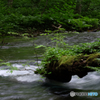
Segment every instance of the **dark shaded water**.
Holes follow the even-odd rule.
[[[83,78],[78,78],[77,76],[73,76],[71,81],[68,83],[60,83],[45,79],[45,78],[42,79],[40,75],[38,75],[34,74],[34,70],[39,67],[33,62],[36,61],[36,56],[34,51],[35,49],[33,44],[36,44],[50,45],[52,44],[48,38],[46,37],[40,36],[36,38],[38,39],[33,41],[32,39],[30,39],[26,41],[21,41],[7,44],[1,47],[0,52],[0,58],[1,58],[12,63],[12,64],[18,68],[18,70],[14,70],[13,73],[9,73],[9,67],[5,66],[2,66],[0,67],[2,70],[0,70],[0,100],[73,100],[71,99],[78,100],[100,100],[100,73],[98,72],[94,72],[88,73],[88,75]],[[85,33],[75,34],[68,34],[68,35],[65,39],[66,43],[70,44],[70,45],[88,42],[93,42],[97,40],[97,38],[100,38],[100,32],[94,32],[90,33],[84,32]],[[83,96],[75,96],[74,98],[70,97],[70,93],[71,91],[78,92],[98,92],[98,96],[97,97]],[[41,55],[44,51],[41,47],[40,51],[38,48],[37,52],[38,56],[42,56]],[[27,61],[30,66],[27,65],[25,67],[24,65]],[[1,68],[6,68],[4,69]]]

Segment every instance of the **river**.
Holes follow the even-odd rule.
[[[14,66],[18,68],[18,70],[14,70],[13,73],[10,73],[10,67],[3,65],[0,68],[0,100],[73,100],[71,99],[78,100],[100,100],[100,73],[98,72],[89,72],[86,76],[82,78],[78,78],[76,75],[72,77],[72,80],[68,83],[61,83],[52,81],[45,78],[43,78],[39,75],[35,74],[34,71],[35,69],[39,67],[36,65],[37,61],[37,57],[38,55],[39,59],[38,63],[41,63],[42,58],[41,55],[45,52],[43,48],[36,50],[35,51],[34,44],[50,45],[51,43],[49,39],[45,36],[38,36],[36,40],[30,39],[21,41],[21,39],[20,39],[17,41],[10,42],[0,47],[0,59],[2,59],[6,61],[11,63]],[[79,34],[72,33],[68,34],[65,38],[65,42],[69,44],[70,45],[78,44],[80,43],[93,42],[97,40],[97,38],[100,38],[100,32],[83,32]],[[71,91],[78,92],[97,92],[98,94],[98,96],[79,96],[71,97],[70,94]]]

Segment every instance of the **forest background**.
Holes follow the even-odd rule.
[[[44,32],[45,28],[47,30],[54,30],[61,25],[62,27],[63,28],[68,31],[96,31],[100,29],[99,27],[100,25],[100,0],[0,0],[0,37],[3,38],[6,36],[17,33],[20,35],[27,33],[31,35],[32,36],[36,35],[40,32]]]

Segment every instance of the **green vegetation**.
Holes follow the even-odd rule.
[[[51,47],[46,47],[45,46],[46,52],[44,55],[44,58],[42,62],[43,66],[42,64],[43,68],[41,69],[37,69],[39,73],[44,73],[49,74],[52,72],[45,70],[45,66],[46,68],[47,64],[51,64],[50,67],[52,64],[52,60],[55,67],[61,59],[60,65],[64,64],[63,63],[62,58],[64,56],[64,60],[66,60],[65,58],[71,58],[68,60],[66,61],[70,62],[70,59],[74,59],[81,54],[88,55],[90,58],[90,54],[97,52],[100,52],[100,40],[94,43],[79,44],[81,46],[75,45],[73,47],[66,45],[67,44],[63,42],[64,36],[61,34],[65,31],[85,31],[89,30],[92,31],[96,31],[100,29],[100,1],[98,0],[66,0],[39,0],[0,0],[0,41],[3,45],[5,38],[5,37],[9,37],[10,35],[17,36],[26,37],[24,36],[33,37],[38,35],[42,32],[46,32],[44,31],[47,30],[46,33],[50,35],[50,34],[54,36],[52,39],[51,37],[51,39],[54,44],[56,43],[56,45],[54,45]],[[37,48],[41,47],[45,47],[44,46],[38,46]],[[59,46],[63,47],[62,50]],[[99,58],[97,58],[98,60],[96,61],[99,61]],[[85,57],[83,56],[82,56],[83,58]],[[52,31],[47,31],[50,30]],[[46,34],[41,34],[44,35]],[[72,60],[71,63],[73,62]]]
[[[39,32],[44,32],[45,29],[54,30],[58,27],[59,24],[63,26],[61,27],[66,29],[64,30],[73,31],[71,30],[81,31],[90,30],[99,29],[100,21],[99,22],[100,16],[100,10],[99,6],[100,2],[99,0],[66,0],[55,0],[51,1],[45,0],[4,0],[0,0],[0,37],[3,38],[8,35],[9,35],[9,32],[16,32],[22,34],[27,33],[33,35],[38,35]],[[19,35],[18,33],[17,35]],[[54,27],[55,26],[57,27]]]
[[[85,76],[88,72],[95,71],[100,71],[100,39],[97,41],[93,43],[83,43],[78,45],[70,46],[65,44],[64,39],[64,33],[59,33],[59,36],[58,33],[55,33],[54,37],[50,39],[53,41],[51,42],[55,42],[55,45],[52,45],[52,47],[45,47],[46,48],[46,52],[44,54],[44,58],[41,63],[42,67],[39,68],[34,72],[40,74],[47,77],[47,78],[52,79],[58,81],[65,82],[69,82],[71,79],[72,75],[77,75],[81,78]],[[43,47],[45,46],[40,45],[42,46],[37,46],[39,47]],[[47,34],[49,34],[48,32]],[[66,45],[66,49],[65,47]],[[61,45],[58,45],[59,44]]]
[[[42,65],[44,69],[46,65],[51,63],[53,61],[60,61],[58,60],[63,59],[63,62],[65,59],[65,62],[68,57],[68,62],[67,63],[71,64],[69,62],[70,60],[72,64],[73,62],[71,61],[75,58],[76,60],[78,54],[79,55],[86,55],[84,56],[88,57],[88,55],[93,54],[95,57],[95,53],[97,53],[98,51],[99,55],[100,55],[99,51],[100,53],[100,40],[99,40],[93,43],[80,43],[82,44],[72,46],[66,45],[66,48],[61,48],[56,46],[52,47],[45,47],[46,49],[46,51],[44,55],[44,60],[43,58]],[[56,40],[57,42],[55,43],[58,43],[59,42],[60,44],[60,41]],[[82,60],[84,58],[83,56]],[[91,61],[90,61],[91,63],[93,62]],[[96,67],[98,67],[97,65]],[[64,46],[64,43],[63,44]],[[65,58],[62,58],[63,57]]]
[[[14,69],[15,70],[18,70],[17,67],[12,66],[12,64],[8,62],[4,62],[4,61],[0,59],[0,66],[3,65],[9,66],[10,68],[9,72],[12,73]]]

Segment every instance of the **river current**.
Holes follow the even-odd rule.
[[[0,51],[1,59],[6,60],[6,61],[11,63],[12,65],[13,66],[18,68],[18,70],[14,70],[11,74],[10,69],[10,67],[3,65],[0,68],[0,100],[73,100],[71,99],[78,100],[100,100],[100,72],[89,72],[85,77],[81,78],[80,78],[77,76],[76,75],[72,77],[72,80],[68,83],[63,83],[57,82],[43,78],[39,75],[35,74],[34,71],[35,69],[39,67],[35,64],[37,63],[36,58],[34,51],[34,43],[38,44],[47,45],[51,45],[51,43],[49,39],[47,37],[43,36],[38,36],[36,40],[33,41],[32,39],[25,41],[23,41],[11,42],[7,44],[0,47]],[[78,44],[80,43],[93,42],[97,40],[97,38],[100,38],[100,32],[83,32],[79,34],[69,33],[65,38],[65,42],[69,44],[70,45]],[[98,96],[79,96],[71,97],[70,94],[71,91],[78,92],[97,92],[98,94]],[[40,56],[38,63],[41,63],[41,56],[44,52],[44,50],[40,49],[42,50],[37,51],[38,53],[39,58]]]

